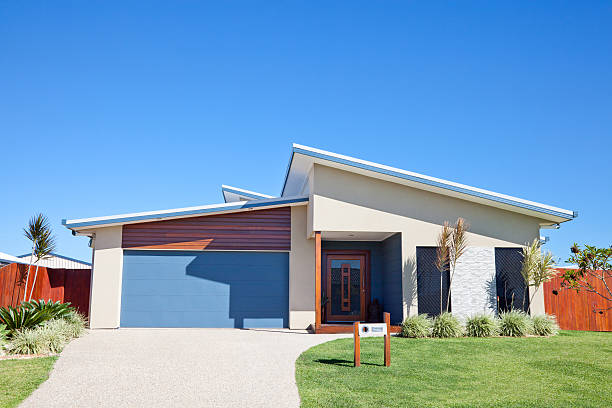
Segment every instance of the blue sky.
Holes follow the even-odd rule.
[[[22,228],[33,214],[41,210],[52,220],[60,253],[88,260],[91,255],[86,238],[74,238],[60,220],[221,202],[221,183],[279,195],[292,141],[577,211],[580,216],[557,231],[543,230],[551,239],[546,247],[565,260],[573,242],[610,246],[612,187],[609,158],[612,145],[612,8],[611,2],[509,2],[348,2],[293,1],[289,2],[53,2],[1,2],[0,7],[0,137],[2,153],[0,216],[0,251],[15,254],[29,252]]]

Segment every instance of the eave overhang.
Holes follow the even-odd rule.
[[[293,144],[291,155],[284,182],[281,196],[297,194],[301,192],[313,164],[319,164],[392,182],[440,194],[520,213],[542,219],[542,225],[559,223],[571,220],[577,216],[576,212],[499,193],[400,169],[302,145]]]
[[[97,228],[145,222],[211,215],[260,209],[307,204],[309,200],[309,196],[296,196],[292,197],[287,197],[219,204],[155,211],[123,214],[99,217],[66,220],[62,220],[62,225],[80,235],[88,235],[87,231],[94,230]]]

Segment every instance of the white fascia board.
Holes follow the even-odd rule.
[[[284,193],[291,169],[294,155],[299,154],[313,158],[338,164],[353,168],[388,176],[393,180],[398,178],[415,183],[415,186],[427,186],[432,187],[444,194],[444,190],[454,192],[453,197],[458,194],[471,196],[486,204],[491,201],[528,210],[552,215],[566,221],[576,217],[577,213],[573,211],[511,196],[450,181],[368,161],[294,143],[292,153],[285,180],[282,193]]]
[[[283,206],[302,205],[307,204],[309,197],[305,196],[276,198],[228,203],[154,211],[113,215],[109,216],[66,220],[62,220],[62,224],[71,230],[78,231],[103,227],[159,220],[172,219],[219,214],[217,213],[234,212]]]

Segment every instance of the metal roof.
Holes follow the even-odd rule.
[[[225,185],[221,186],[223,196],[226,203],[230,202],[243,201],[247,201],[260,199],[275,198],[272,196],[268,195],[244,189],[236,187]]]
[[[491,191],[417,173],[372,162],[319,149],[297,144],[293,144],[290,160],[286,173],[281,196],[286,195],[290,183],[293,190],[302,186],[306,175],[304,171],[293,174],[296,157],[306,158],[310,163],[335,164],[348,171],[358,171],[373,175],[380,175],[385,176],[396,182],[409,182],[412,187],[426,189],[440,193],[456,196],[467,199],[476,198],[483,203],[498,203],[506,205],[510,209],[514,207],[549,215],[559,218],[553,221],[558,222],[570,220],[577,217],[577,213],[573,211],[531,201]]]
[[[218,204],[156,211],[133,213],[89,218],[66,220],[62,220],[62,224],[70,229],[83,229],[101,226],[120,225],[124,224],[184,217],[188,216],[211,215],[219,213],[230,212],[259,208],[263,208],[304,203],[308,202],[309,198],[306,196],[296,196],[294,197],[286,197]]]

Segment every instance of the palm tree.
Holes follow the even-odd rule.
[[[55,250],[55,241],[47,217],[39,213],[29,221],[28,227],[24,229],[24,234],[32,243],[32,253],[30,258],[25,287],[24,288],[24,296],[23,301],[26,301],[27,288],[30,272],[35,257],[36,270],[33,282],[28,300],[31,300],[32,293],[36,282],[39,265],[39,261],[47,256]]]

